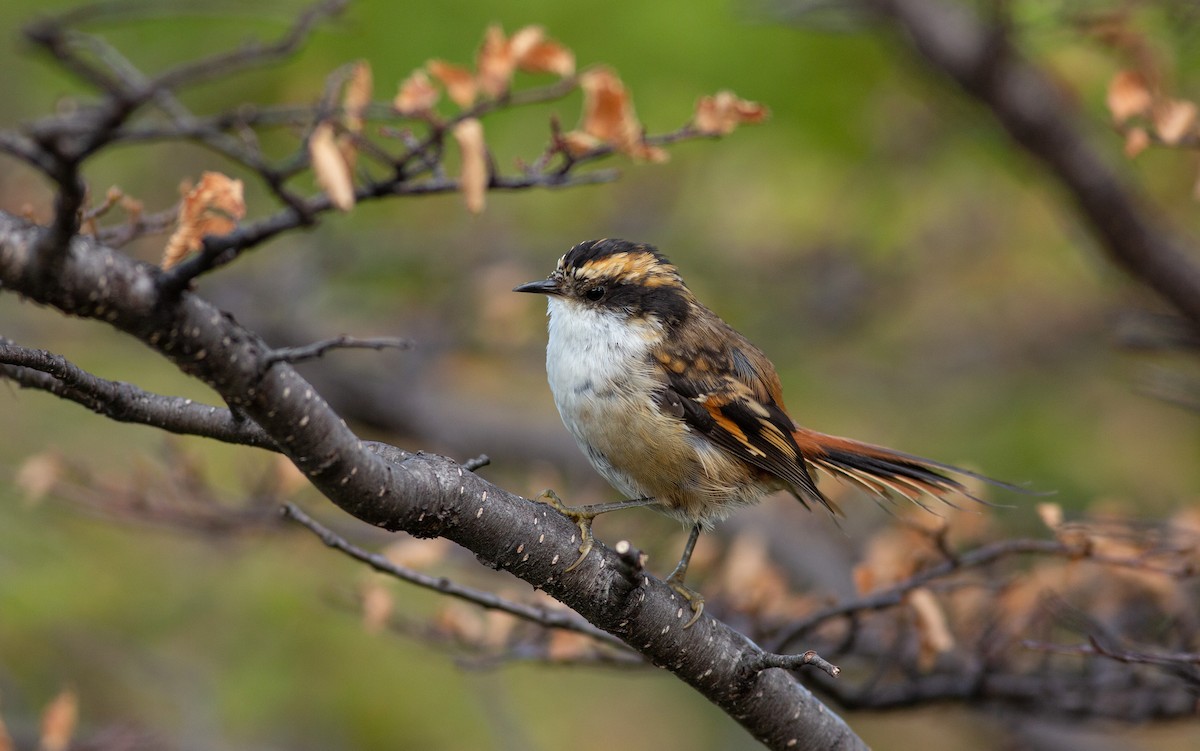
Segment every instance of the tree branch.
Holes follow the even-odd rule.
[[[99,414],[120,422],[143,424],[173,433],[201,436],[225,442],[276,450],[274,441],[252,422],[235,415],[228,409],[196,403],[191,399],[153,394],[128,383],[103,379],[81,369],[61,356],[44,350],[21,347],[0,336],[0,378],[6,378],[23,387],[38,389],[79,404]]]
[[[444,577],[434,577],[395,564],[384,556],[366,551],[354,545],[314,520],[292,503],[286,503],[282,508],[283,516],[300,524],[317,536],[323,544],[394,578],[489,609],[498,610],[547,628],[571,631],[589,636],[606,643],[625,648],[625,644],[609,634],[596,628],[573,613],[556,612],[506,599],[492,593],[455,583]]]
[[[564,570],[577,556],[577,526],[545,505],[523,499],[485,481],[444,457],[373,448],[362,443],[290,364],[265,362],[271,349],[254,334],[191,292],[168,297],[160,292],[158,268],[134,261],[87,238],[76,237],[65,253],[56,287],[35,287],[26,281],[36,243],[44,242],[48,230],[0,213],[0,286],[72,315],[99,318],[134,336],[216,390],[233,408],[247,413],[325,496],[349,513],[370,524],[423,537],[443,536],[469,549],[489,565],[508,571],[568,605],[593,625],[617,637],[651,661],[691,685],[772,749],[864,748],[850,729],[784,670],[753,670],[761,650],[741,634],[708,616],[683,630],[691,612],[668,585],[647,575],[631,576],[618,553],[599,543],[577,568]]]
[[[903,32],[907,40],[932,68],[947,77],[988,108],[1016,144],[1045,165],[1073,201],[1114,262],[1156,291],[1196,325],[1200,327],[1200,269],[1194,243],[1169,227],[1165,217],[1155,214],[1136,188],[1121,178],[1089,144],[1075,111],[1048,77],[1025,61],[1000,26],[985,26],[968,8],[935,0],[864,0]]]

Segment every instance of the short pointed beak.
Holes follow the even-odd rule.
[[[516,286],[513,290],[514,292],[537,293],[551,295],[560,295],[561,291],[557,280],[552,277],[545,279],[526,283]]]

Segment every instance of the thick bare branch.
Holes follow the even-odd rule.
[[[275,444],[257,425],[225,408],[201,404],[187,398],[166,396],[145,391],[129,383],[107,380],[86,372],[59,355],[44,350],[24,348],[0,336],[0,378],[6,378],[24,387],[41,390],[74,402],[116,421],[141,424],[178,434],[196,435],[226,442],[273,449]]]
[[[371,524],[424,537],[443,536],[473,551],[481,561],[508,571],[562,601],[595,626],[621,639],[643,656],[687,682],[770,747],[779,749],[864,748],[853,732],[784,670],[755,670],[761,650],[741,634],[707,616],[685,631],[690,609],[666,583],[643,574],[632,577],[621,556],[601,544],[571,572],[565,569],[577,556],[577,526],[547,506],[512,495],[442,457],[391,450],[378,453],[362,443],[303,378],[287,363],[266,364],[270,346],[194,294],[162,295],[158,268],[136,262],[86,238],[76,238],[67,250],[54,288],[29,285],[25,273],[35,262],[33,250],[48,230],[0,213],[0,285],[72,315],[99,318],[142,341],[215,389],[229,404],[253,419],[319,490],[347,512]]]
[[[1090,144],[1079,117],[1062,92],[1046,75],[1025,61],[1001,27],[984,25],[969,8],[936,0],[864,0],[903,31],[905,37],[932,67],[955,82],[968,94],[983,103],[1019,146],[1044,164],[1053,178],[1060,182],[1114,261],[1171,303],[1195,325],[1200,326],[1200,267],[1194,242],[1172,229],[1166,218],[1153,211],[1140,191],[1121,177]]]

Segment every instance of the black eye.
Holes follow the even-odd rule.
[[[590,301],[598,301],[603,298],[606,292],[606,288],[602,285],[597,285],[587,290],[584,294],[585,298]]]

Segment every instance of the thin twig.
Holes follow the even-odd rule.
[[[1144,664],[1164,666],[1200,666],[1200,653],[1192,652],[1141,652],[1129,650],[1116,650],[1105,647],[1096,638],[1091,638],[1087,644],[1066,645],[1029,640],[1022,641],[1021,646],[1036,651],[1064,655],[1091,656],[1102,656],[1127,664]]]
[[[811,665],[823,671],[831,677],[835,678],[840,675],[841,669],[820,656],[816,651],[809,650],[801,654],[795,655],[787,655],[771,653],[763,653],[757,656],[756,660],[750,665],[750,669],[757,671],[773,668],[792,670]]]
[[[292,364],[320,358],[327,352],[333,349],[370,349],[375,350],[392,349],[407,350],[413,346],[412,340],[396,337],[383,337],[361,338],[345,335],[336,337],[301,346],[275,349],[264,355],[263,363],[265,367],[281,362],[292,363]]]
[[[395,564],[383,556],[368,552],[354,545],[314,520],[293,504],[285,503],[282,507],[283,517],[294,520],[314,533],[325,545],[368,565],[375,570],[416,585],[490,609],[499,610],[548,628],[577,632],[614,646],[627,649],[623,642],[580,618],[573,613],[551,611],[546,609],[509,600],[488,592],[455,583],[444,577],[429,576]]]
[[[491,461],[490,457],[486,454],[481,454],[479,456],[466,460],[461,463],[464,469],[471,471],[475,471],[486,466],[490,465]]]

